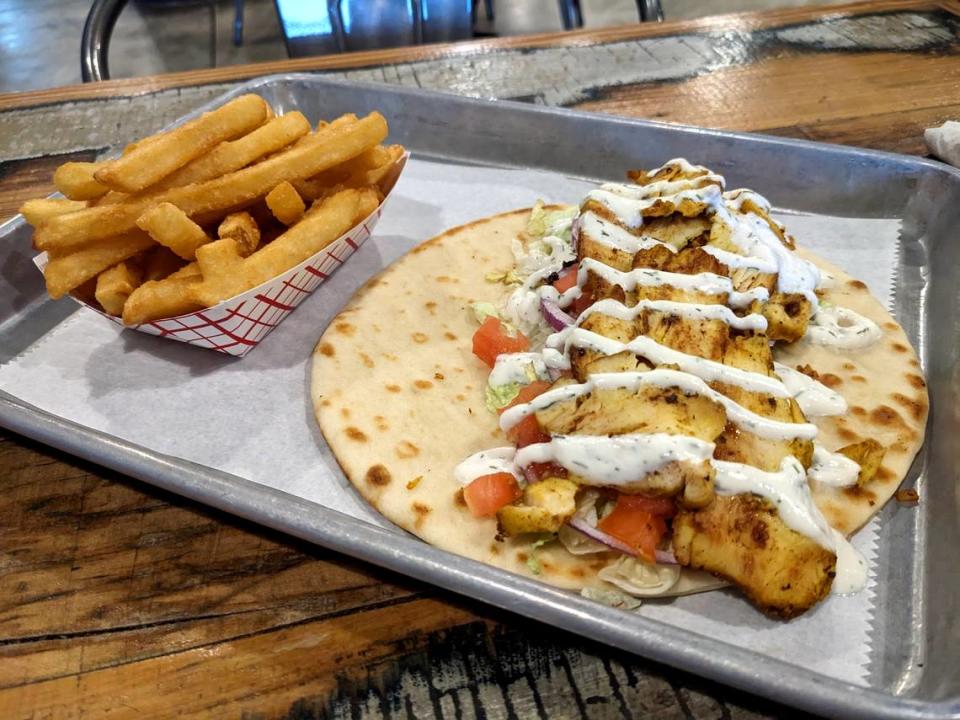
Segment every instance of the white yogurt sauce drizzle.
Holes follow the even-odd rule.
[[[842,454],[831,452],[819,444],[814,444],[813,462],[807,472],[808,477],[823,485],[834,487],[848,487],[856,485],[861,468],[859,464]]]
[[[633,291],[638,287],[655,287],[668,286],[681,290],[711,295],[726,295],[728,304],[734,308],[743,308],[756,301],[766,301],[770,295],[765,288],[755,288],[745,292],[736,291],[730,278],[707,272],[692,275],[645,268],[639,268],[629,271],[621,271],[592,258],[584,258],[579,265],[577,285],[582,288],[591,272],[597,275],[610,284],[616,285],[628,292]]]
[[[578,325],[589,316],[596,313],[607,315],[626,321],[634,321],[644,310],[651,310],[677,316],[699,320],[718,320],[740,330],[750,330],[763,333],[767,328],[767,320],[761,314],[751,314],[744,316],[738,316],[729,308],[723,305],[688,303],[663,300],[639,300],[636,305],[629,307],[618,301],[609,298],[598,301],[584,310],[578,318]]]
[[[662,246],[668,249],[673,254],[677,250],[668,244],[649,236],[635,235],[622,227],[601,217],[592,211],[586,211],[579,216],[578,232],[582,238],[585,234],[591,240],[616,250],[624,251],[633,255],[640,251]]]
[[[811,343],[848,350],[865,348],[873,344],[881,338],[883,333],[879,326],[871,320],[850,309],[834,305],[820,308],[809,322],[806,337]]]
[[[782,422],[761,416],[740,405],[725,395],[711,388],[700,378],[685,372],[661,368],[644,372],[598,373],[590,376],[586,382],[566,385],[546,391],[529,402],[516,405],[505,411],[500,418],[501,429],[508,430],[527,416],[558,402],[573,399],[597,390],[624,389],[635,392],[644,386],[667,388],[674,387],[686,394],[703,396],[723,406],[726,411],[728,419],[744,429],[760,437],[775,440],[802,439],[811,440],[817,435],[817,428],[814,424]]]
[[[547,364],[542,353],[536,352],[525,352],[523,353],[505,353],[498,355],[495,361],[495,365],[488,378],[488,384],[492,386],[504,385],[513,383],[528,384],[531,380],[528,369],[532,366],[534,373],[538,379],[548,379]]]
[[[797,401],[805,416],[810,417],[818,417],[840,415],[845,414],[849,407],[843,396],[816,380],[801,372],[781,363],[775,362],[774,367],[775,371],[779,376],[790,393]]]
[[[512,446],[507,446],[485,450],[471,455],[455,467],[453,471],[454,479],[462,485],[467,485],[477,478],[482,476],[501,472],[510,473],[518,480],[522,480],[523,476],[515,460],[516,448]]]
[[[715,448],[714,443],[687,436],[661,433],[646,433],[609,436],[573,435],[556,435],[548,442],[529,445],[517,451],[515,461],[520,467],[532,463],[556,462],[590,484],[598,486],[617,486],[627,489],[639,483],[648,475],[673,462],[687,462],[700,463],[711,459]]]

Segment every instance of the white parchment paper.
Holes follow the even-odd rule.
[[[418,243],[454,225],[495,213],[530,205],[537,199],[576,203],[591,184],[544,172],[508,170],[431,162],[413,157],[398,184],[372,239],[243,360],[140,333],[124,331],[89,310],[81,309],[0,370],[0,388],[44,410],[160,452],[233,473],[385,527],[393,527],[366,505],[344,478],[316,428],[306,389],[310,352],[323,329],[361,283]],[[850,597],[832,597],[804,616],[788,623],[768,620],[732,592],[716,592],[664,602],[647,602],[639,613],[854,683],[865,683],[875,579],[867,589]],[[892,272],[895,267],[899,222],[785,214],[781,218],[800,243],[863,279],[874,294],[889,305]],[[872,564],[876,563],[877,520],[857,534],[854,542]]]

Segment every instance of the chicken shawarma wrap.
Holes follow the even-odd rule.
[[[864,585],[869,568],[847,539],[894,494],[922,443],[928,403],[921,366],[903,330],[862,282],[797,247],[764,198],[751,190],[726,191],[724,178],[705,168],[676,159],[653,171],[628,173],[631,183],[601,185],[573,207],[540,205],[458,226],[421,245],[365,285],[329,326],[315,349],[311,391],[319,426],[349,480],[385,517],[436,546],[620,606],[633,606],[643,597],[676,595],[733,585],[760,609],[783,618],[800,614],[832,592],[855,592]]]

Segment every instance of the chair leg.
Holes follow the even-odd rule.
[[[494,21],[494,7],[493,0],[484,0],[485,9],[486,17],[488,21]]]
[[[210,35],[209,39],[210,47],[210,68],[216,67],[217,53],[217,0],[210,0],[209,4],[210,16]]]
[[[575,11],[574,0],[558,0],[562,23],[565,30],[572,30],[576,27],[575,20]]]
[[[234,45],[238,47],[242,45],[243,41],[244,17],[244,0],[235,0],[235,9],[234,28],[233,41]]]
[[[664,15],[661,0],[636,0],[637,7],[641,22],[662,22],[664,19]]]

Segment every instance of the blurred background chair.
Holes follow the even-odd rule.
[[[470,39],[476,36],[475,26],[481,3],[488,23],[494,20],[493,0],[274,0],[288,56],[294,57]],[[127,0],[94,0],[85,22],[81,46],[81,74],[85,82],[109,79],[109,49],[112,32]],[[138,5],[158,10],[166,7],[207,6],[210,13],[210,65],[215,67],[217,60],[216,37],[217,0],[138,0]],[[580,0],[557,0],[563,28],[568,30],[584,26]],[[639,21],[658,21],[664,19],[660,0],[636,0]],[[234,0],[233,43],[241,45],[244,35],[244,0]],[[501,0],[510,3],[524,3],[530,0]]]

